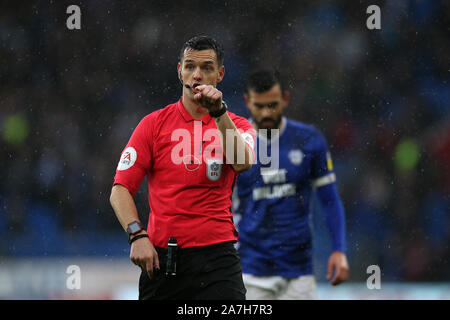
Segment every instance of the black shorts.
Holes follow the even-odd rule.
[[[139,282],[139,300],[245,300],[246,289],[243,283],[242,274],[242,270],[239,255],[232,242],[227,242],[208,246],[187,248],[183,249],[179,248],[177,254],[177,274],[174,276],[166,276],[167,248],[154,247],[158,253],[160,268],[160,273],[150,279],[146,271],[142,271]]]

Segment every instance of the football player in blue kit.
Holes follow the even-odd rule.
[[[317,299],[317,291],[313,268],[312,236],[310,226],[310,204],[312,193],[316,192],[323,213],[332,238],[333,248],[328,261],[327,278],[333,286],[348,280],[349,270],[346,254],[345,231],[345,214],[336,186],[336,177],[325,139],[321,132],[313,126],[286,118],[282,114],[289,102],[290,94],[285,89],[277,71],[261,70],[251,74],[247,83],[247,91],[244,95],[246,105],[251,113],[251,122],[258,133],[257,149],[266,148],[266,152],[272,160],[270,163],[259,158],[250,171],[239,174],[234,195],[234,213],[238,221],[239,239],[238,248],[241,258],[244,281],[247,291],[246,299]]]

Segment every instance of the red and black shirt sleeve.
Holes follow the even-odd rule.
[[[153,118],[151,114],[142,119],[133,132],[126,146],[122,152],[119,163],[116,170],[116,174],[114,180],[114,185],[118,184],[122,185],[128,189],[130,193],[134,196],[138,189],[143,179],[148,173],[150,170],[152,162],[153,130]]]

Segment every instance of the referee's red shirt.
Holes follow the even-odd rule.
[[[231,206],[232,190],[237,174],[226,161],[223,155],[217,155],[214,151],[220,141],[203,135],[209,129],[218,129],[214,121],[208,114],[196,121],[185,109],[181,98],[177,103],[171,104],[144,117],[135,129],[121,156],[113,184],[124,185],[134,197],[144,177],[148,176],[149,202],[151,211],[149,216],[148,233],[151,241],[155,246],[167,247],[168,239],[173,236],[181,247],[189,247],[204,246],[227,241],[237,241],[238,235],[232,219]],[[228,112],[230,117],[243,136],[248,145],[254,148],[255,132],[248,120]],[[182,163],[176,164],[172,161],[174,148],[180,147],[180,142],[187,139],[172,139],[172,133],[177,130],[182,133],[188,132],[191,137],[190,142],[191,151],[187,156],[180,151],[178,159]],[[196,131],[196,139],[194,139],[194,127]],[[201,132],[198,131],[201,123]],[[212,156],[206,159],[206,155]]]

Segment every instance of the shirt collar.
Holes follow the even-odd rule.
[[[182,102],[182,97],[180,97],[180,99],[177,103],[177,107],[181,115],[186,122],[188,122],[196,120],[201,120],[203,124],[208,124],[211,119],[211,115],[210,117],[209,113],[205,114],[201,119],[196,119],[191,116],[184,106]]]

